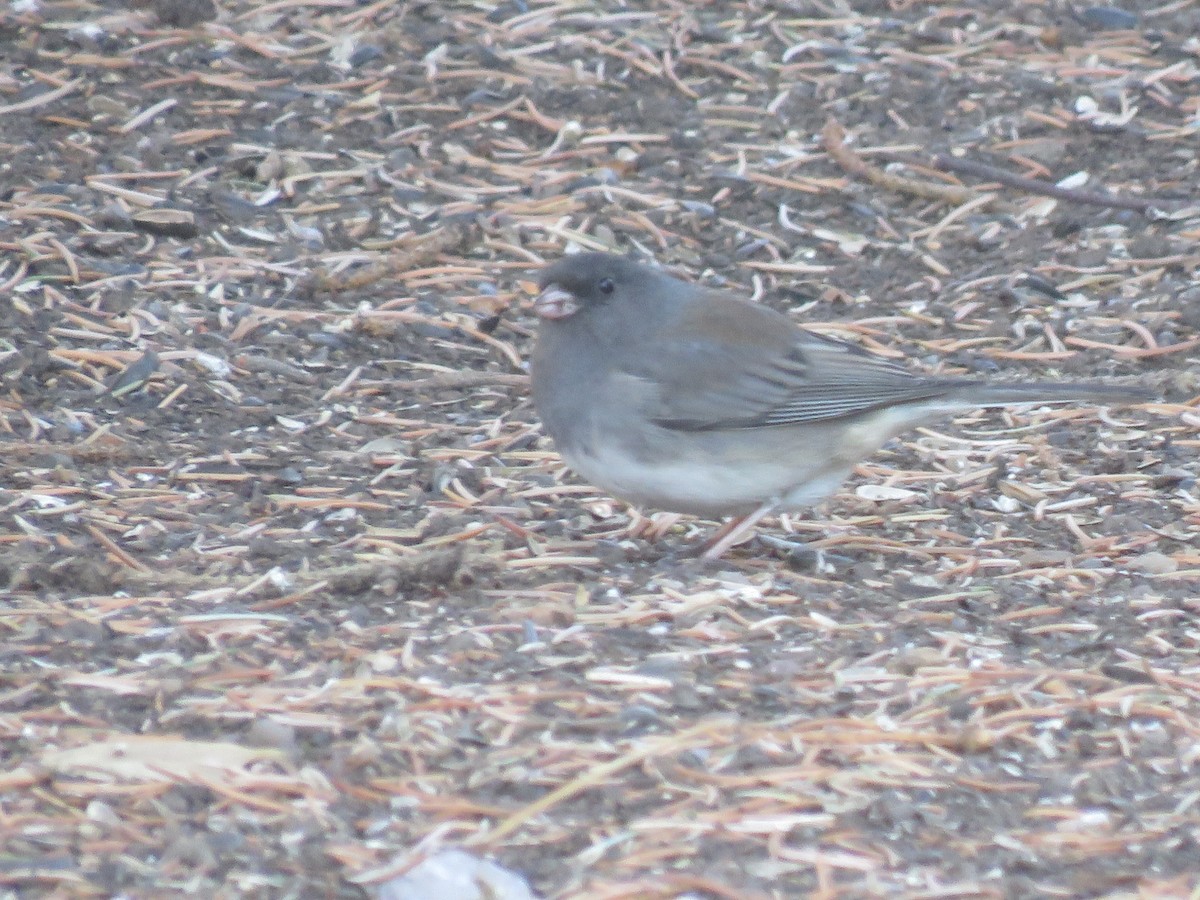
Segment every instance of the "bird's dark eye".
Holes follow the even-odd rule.
[[[615,289],[615,282],[610,278],[604,278],[599,281],[597,287],[602,294],[608,295],[612,294]]]

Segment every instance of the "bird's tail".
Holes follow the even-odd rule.
[[[984,407],[1039,403],[1093,401],[1099,405],[1135,405],[1154,401],[1157,397],[1154,391],[1142,385],[1089,382],[1031,382],[1023,383],[967,382],[956,392],[958,399]]]

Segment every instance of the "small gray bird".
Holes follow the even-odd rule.
[[[1151,395],[1137,386],[1090,383],[988,383],[968,378],[923,376],[852,345],[810,333],[772,308],[693,285],[626,258],[602,253],[581,253],[565,257],[541,271],[534,309],[541,320],[532,362],[533,397],[538,413],[567,465],[593,484],[636,505],[711,517],[744,516],[716,537],[704,555],[719,557],[768,513],[810,506],[837,489],[860,460],[903,431],[951,414],[980,407],[1085,400],[1118,404],[1147,402]]]

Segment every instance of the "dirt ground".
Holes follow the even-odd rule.
[[[426,855],[453,846],[497,860],[547,898],[1195,897],[1200,889],[1200,286],[1200,1],[1104,7],[1058,2],[541,2],[70,2],[7,2],[0,10],[0,877],[3,897],[361,898]],[[762,529],[799,549],[750,542],[715,564],[694,557],[714,523],[626,508],[565,473],[526,398],[535,270],[570,248],[607,248],[654,258],[685,276],[742,292],[921,369],[1020,378],[1117,377],[1153,385],[1164,402],[1108,411],[1077,407],[979,413],[906,435],[867,461],[827,505]]]

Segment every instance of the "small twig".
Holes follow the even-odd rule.
[[[313,384],[316,380],[314,376],[300,367],[286,361],[258,353],[241,353],[234,357],[233,362],[237,367],[251,372],[260,372],[283,377],[301,384]]]
[[[90,523],[84,523],[85,529],[119,561],[126,566],[143,573],[149,571],[148,567],[121,548],[98,528]]]
[[[445,373],[423,379],[386,382],[390,387],[405,390],[437,390],[471,388],[480,386],[493,385],[522,388],[528,390],[530,380],[528,375],[483,371],[461,371]]]
[[[661,753],[682,752],[693,738],[720,728],[714,721],[706,721],[675,734],[645,741],[627,753],[608,762],[593,766],[581,775],[516,811],[490,831],[479,832],[463,843],[469,846],[484,844],[495,844],[515,831],[531,819],[542,813],[590,788],[600,784],[613,775]]]
[[[935,166],[944,171],[972,175],[1037,194],[1072,202],[1145,212],[1152,208],[1170,207],[1177,202],[1172,200],[1133,197],[1061,187],[1053,183],[1039,179],[1024,177],[990,165],[939,153],[933,160]]]
[[[845,131],[835,119],[829,119],[822,132],[822,144],[829,155],[848,173],[885,189],[932,200],[952,203],[957,206],[976,201],[983,195],[962,186],[938,184],[922,180],[887,173],[866,163],[845,144]]]
[[[7,105],[0,106],[0,115],[23,111],[48,104],[70,93],[87,79],[80,78],[72,80],[53,90],[42,93],[23,101]]]
[[[443,226],[427,234],[418,236],[408,235],[397,239],[385,241],[362,241],[363,248],[379,252],[390,251],[390,255],[370,265],[346,274],[333,274],[322,271],[315,272],[313,278],[313,289],[335,294],[351,290],[357,290],[418,267],[436,259],[438,254],[458,244],[463,239],[464,229],[458,226]]]

